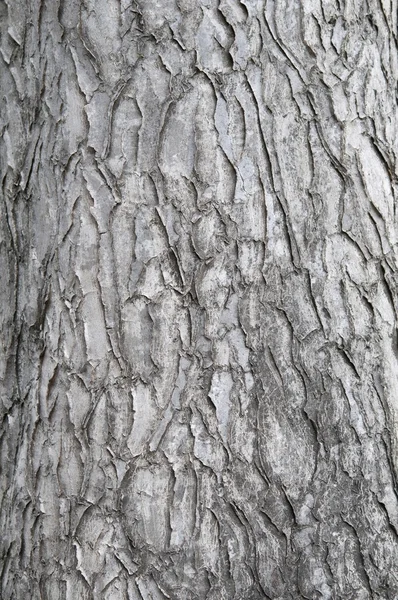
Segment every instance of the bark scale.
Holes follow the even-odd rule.
[[[176,600],[397,599],[398,511],[396,480],[398,466],[397,303],[397,0],[135,0],[10,0],[0,2],[1,52],[1,344],[1,598]]]

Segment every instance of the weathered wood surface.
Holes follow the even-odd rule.
[[[10,0],[1,2],[1,239],[0,244],[1,300],[1,599],[120,600],[394,599],[398,598],[398,511],[396,477],[398,471],[397,256],[397,0],[71,0]]]

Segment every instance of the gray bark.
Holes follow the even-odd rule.
[[[9,0],[1,2],[1,290],[1,417],[0,566],[2,599],[117,600],[398,599],[398,508],[396,478],[398,472],[397,225],[397,0]]]

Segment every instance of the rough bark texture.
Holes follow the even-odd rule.
[[[1,599],[116,600],[398,599],[398,510],[396,476],[398,472],[397,297],[397,0],[9,0],[1,2],[1,291]]]

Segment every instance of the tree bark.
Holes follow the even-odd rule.
[[[398,509],[396,479],[398,471],[397,224],[397,0],[9,0],[1,2],[1,278],[1,468],[0,523],[1,599],[118,600],[397,599]]]

